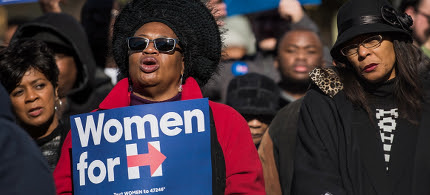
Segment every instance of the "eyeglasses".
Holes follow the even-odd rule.
[[[154,43],[155,50],[156,49],[160,52],[170,52],[176,49],[176,45],[179,41],[178,39],[170,38],[158,38],[151,40],[147,38],[141,37],[128,37],[127,40],[128,47],[130,50],[137,51],[141,51],[145,50],[148,46],[150,42]]]
[[[341,51],[342,55],[347,56],[349,56],[354,55],[358,53],[358,49],[361,45],[362,46],[368,49],[372,49],[376,48],[380,46],[382,41],[382,36],[380,35],[374,35],[376,36],[372,36],[362,41],[361,43],[357,44],[352,44],[345,47],[341,49]]]

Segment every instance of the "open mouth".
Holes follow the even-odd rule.
[[[153,57],[147,57],[141,60],[140,70],[146,73],[151,73],[159,69],[159,65],[157,60]]]

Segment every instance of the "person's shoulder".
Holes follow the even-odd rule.
[[[303,101],[303,98],[301,98],[294,101],[292,102],[280,109],[276,114],[273,120],[272,119],[272,123],[281,123],[281,124],[285,122],[285,118],[290,118],[288,117],[299,113],[300,107]],[[272,127],[272,124],[271,125]]]
[[[342,100],[345,98],[337,98],[344,95],[343,91],[341,91],[335,95],[336,96],[331,97],[325,93],[320,89],[316,86],[312,86],[307,92],[305,96],[303,98],[302,103],[299,109],[299,110],[306,109],[310,109],[314,111],[318,110],[323,111],[327,111],[331,107],[335,107],[336,102],[340,101],[338,100]]]
[[[0,132],[0,159],[2,163],[0,167],[0,171],[2,174],[2,179],[0,179],[0,194],[29,194],[29,193],[38,195],[41,194],[55,194],[54,181],[51,172],[45,159],[33,139],[22,129],[13,122],[0,117],[0,124],[3,128]],[[11,185],[20,186],[20,189],[10,188]]]
[[[222,116],[226,117],[237,116],[242,116],[236,110],[229,106],[221,103],[210,101],[209,100],[209,105],[212,110],[212,111],[214,115],[218,115],[218,113]]]
[[[240,137],[247,136],[251,137],[248,124],[241,114],[231,107],[227,105],[215,102],[209,101],[209,105],[212,111],[214,123],[216,129],[218,140],[224,151],[228,148],[245,147],[244,145],[238,146],[236,142]],[[250,139],[250,143],[247,147],[255,147]]]
[[[319,94],[323,94],[332,98],[338,94],[343,90],[343,84],[341,81],[335,68],[316,68],[310,73],[310,77],[312,81],[312,84],[311,89],[314,89],[315,92],[319,92]]]
[[[235,131],[239,129],[245,128],[249,131],[248,125],[246,121],[240,113],[233,108],[227,105],[220,103],[209,101],[209,105],[212,111],[214,122],[215,120],[215,124],[217,127],[217,132],[223,131],[227,129],[234,129]],[[219,126],[221,129],[218,129]]]
[[[292,102],[291,102],[287,105],[280,109],[276,115],[288,114],[288,113],[292,112],[296,112],[298,108],[300,108],[301,103],[302,105],[303,99],[304,98],[300,98],[296,100]]]
[[[270,136],[274,142],[285,129],[293,124],[297,122],[299,113],[300,112],[300,108],[303,101],[303,97],[292,102],[282,108],[278,111],[270,124],[269,133]]]
[[[0,118],[0,123],[3,128],[0,132],[0,142],[2,145],[7,142],[14,140],[13,143],[18,145],[22,144],[26,145],[27,144],[34,145],[33,141],[30,139],[24,130],[20,128],[14,123],[11,121],[3,119],[5,118]],[[4,147],[1,147],[3,152]],[[4,145],[9,145],[10,147],[9,143]]]

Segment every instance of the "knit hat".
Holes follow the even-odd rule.
[[[125,78],[129,76],[128,50],[126,38],[133,36],[136,30],[147,23],[154,22],[160,22],[165,24],[171,28],[179,39],[179,44],[184,51],[183,53],[185,62],[184,81],[191,75],[202,87],[218,69],[218,65],[220,60],[222,43],[219,30],[216,22],[210,11],[200,0],[133,0],[125,6],[117,18],[114,26],[113,37],[113,53],[115,61],[119,67],[121,76]]]
[[[412,25],[412,20],[410,16],[404,13],[399,13],[385,0],[350,0],[343,5],[339,10],[337,18],[338,36],[336,41],[330,52],[333,58],[338,60],[344,58],[340,52],[345,43],[357,36],[370,33],[394,33],[398,35],[403,35],[408,41],[412,41],[410,25]]]
[[[279,96],[280,92],[278,87],[274,81],[266,76],[255,73],[249,73],[244,75],[233,78],[228,85],[227,96],[226,104],[232,107],[236,110],[243,115],[269,115],[274,117],[279,108]]]
[[[223,28],[227,29],[224,35],[224,43],[226,47],[241,47],[246,49],[246,55],[251,55],[255,54],[256,50],[256,40],[251,28],[251,25],[247,17],[242,15],[237,15],[229,17],[224,19],[224,24]]]

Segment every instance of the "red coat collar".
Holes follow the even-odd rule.
[[[105,110],[107,109],[111,109],[129,106],[130,104],[130,93],[128,90],[129,87],[128,78],[123,78],[125,79],[120,80],[106,97],[99,106],[99,109]],[[182,86],[183,90],[182,93],[181,100],[185,100],[203,98],[200,88],[195,80],[191,77],[188,77],[184,85]]]

